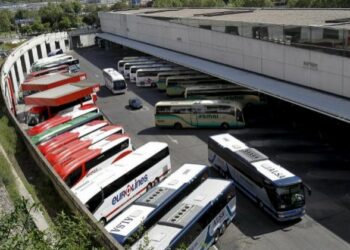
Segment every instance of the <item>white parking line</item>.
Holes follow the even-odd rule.
[[[173,143],[178,144],[178,140],[175,139],[168,135],[167,136]]]

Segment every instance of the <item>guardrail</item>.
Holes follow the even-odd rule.
[[[11,96],[4,92],[7,88],[9,71],[13,64],[27,51],[28,45],[36,46],[41,41],[32,41],[35,40],[42,40],[42,36],[34,38],[15,49],[8,57],[1,69],[1,98],[6,108],[6,112],[17,132],[21,137],[26,147],[33,159],[44,174],[49,177],[54,186],[62,199],[71,208],[73,212],[78,213],[84,217],[86,221],[98,235],[97,234],[97,239],[102,245],[108,249],[123,249],[123,247],[114,240],[106,231],[101,224],[96,221],[96,220],[86,208],[75,196],[53,169],[37,148],[31,141],[29,137],[21,127],[21,126],[13,112],[11,106],[12,105]],[[47,36],[48,34],[42,35]]]

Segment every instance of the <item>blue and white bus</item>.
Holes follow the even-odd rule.
[[[146,244],[147,249],[165,250],[166,249],[188,249],[192,250],[196,249],[209,249],[211,245],[215,243],[224,232],[226,228],[234,218],[236,211],[236,196],[234,184],[232,180],[212,179],[210,178],[205,181],[189,195],[184,199],[178,203],[164,216],[160,219],[156,225],[152,228],[139,240],[130,248],[135,250]]]
[[[158,185],[153,188],[135,201],[134,203],[104,227],[120,244],[131,244],[138,239],[135,238],[141,235],[143,230],[150,227],[158,220],[175,204],[191,192],[203,182],[209,176],[209,167],[205,165],[189,164],[185,164]]]
[[[236,186],[263,209],[279,221],[286,221],[301,218],[305,213],[305,188],[311,195],[311,190],[304,184],[301,179],[279,165],[269,160],[267,156],[263,154],[254,148],[250,148],[245,144],[229,134],[214,135],[210,137],[208,143],[208,158],[211,165],[219,171],[223,176],[231,178],[235,181]]]

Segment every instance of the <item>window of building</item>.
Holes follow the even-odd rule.
[[[56,49],[60,49],[60,46],[59,41],[55,41],[55,47]]]
[[[37,50],[38,58],[39,59],[43,58],[42,53],[41,47],[40,44],[36,46]]]
[[[211,30],[211,25],[199,25],[199,28],[210,30]]]
[[[31,66],[34,62],[33,53],[32,49],[31,48],[29,51],[28,49],[29,60]]]
[[[51,48],[49,43],[46,43],[45,45],[46,47],[46,51],[48,55],[51,51]]]
[[[234,35],[239,35],[238,27],[236,26],[226,26],[225,29],[225,33],[231,34]]]
[[[23,54],[20,58],[22,69],[22,70],[24,74],[27,73],[27,67],[26,67],[24,55]]]
[[[257,27],[252,27],[252,34],[253,38],[260,39],[267,39],[268,37],[268,28],[263,26],[259,26]]]
[[[334,39],[338,40],[339,38],[339,31],[334,29],[323,29],[323,38],[326,39]]]

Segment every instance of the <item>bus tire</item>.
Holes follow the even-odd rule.
[[[229,129],[230,127],[228,123],[225,122],[221,124],[221,128],[224,129]]]
[[[101,218],[99,221],[103,227],[104,226],[107,224],[106,218],[102,217],[104,218]]]
[[[154,186],[158,184],[160,181],[159,177],[156,177],[155,181],[154,179]]]
[[[226,229],[226,226],[224,222],[219,229],[219,234],[222,235],[223,235]]]
[[[220,235],[219,233],[219,229],[218,228],[215,232],[214,236],[214,240],[213,244],[217,243],[218,240]]]
[[[182,129],[182,124],[178,122],[174,124],[174,128],[177,129]]]

